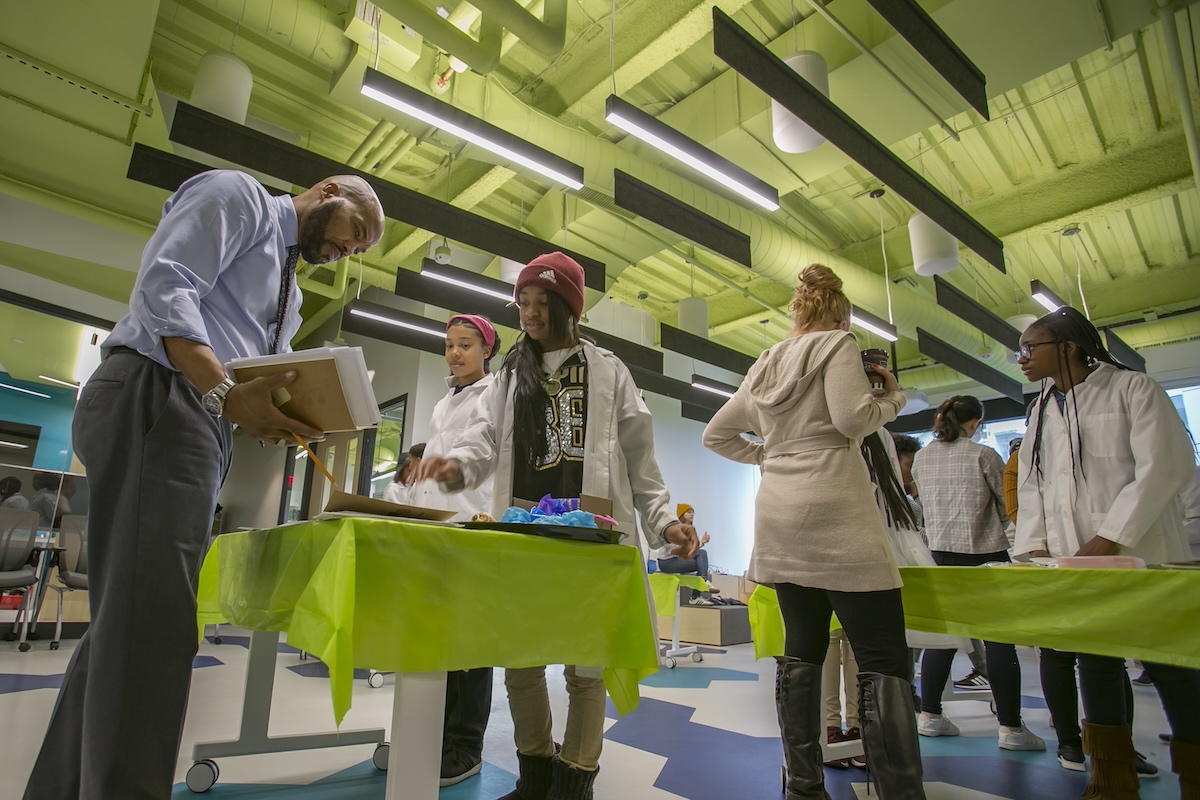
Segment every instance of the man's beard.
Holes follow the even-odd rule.
[[[327,243],[327,231],[331,220],[337,209],[335,203],[331,201],[327,201],[314,207],[306,216],[299,234],[300,254],[308,264],[322,264],[332,259],[326,257],[324,248]]]

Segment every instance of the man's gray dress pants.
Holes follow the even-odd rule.
[[[230,423],[205,413],[197,391],[185,377],[127,349],[116,349],[103,362],[81,393],[73,421],[73,446],[87,469],[90,497],[87,533],[90,625],[70,660],[42,747],[25,791],[24,800],[166,800],[171,793],[194,657],[198,647],[196,593],[199,571],[209,539],[218,492],[227,470],[232,446]]]

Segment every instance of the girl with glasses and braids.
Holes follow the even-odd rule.
[[[936,564],[944,566],[980,566],[989,562],[1009,562],[1003,487],[1003,463],[996,451],[973,441],[983,421],[984,409],[978,398],[963,395],[949,398],[939,406],[934,425],[935,440],[916,455],[912,469],[913,478],[921,490],[928,543]],[[999,724],[998,745],[1001,749],[1021,751],[1045,750],[1045,742],[1023,725],[1021,714],[1021,672],[1014,645],[984,641],[987,672],[996,706]],[[955,656],[954,650],[926,650],[922,658],[921,711],[917,730],[924,736],[956,736],[960,730],[942,714],[942,696]]]
[[[1195,473],[1195,456],[1186,430],[1167,393],[1148,375],[1128,370],[1108,353],[1096,328],[1075,308],[1064,307],[1036,321],[1022,334],[1018,360],[1028,381],[1043,383],[1020,454],[1019,485],[1020,510],[1014,553],[1056,557],[1128,554],[1154,564],[1187,558],[1180,494]],[[1140,796],[1130,724],[1132,706],[1123,659],[1042,650],[1043,688],[1061,739],[1070,720],[1078,719],[1071,670],[1077,658],[1083,706],[1082,746],[1091,758],[1091,776],[1085,799],[1131,800]],[[1200,671],[1146,663],[1172,728],[1172,769],[1179,774],[1182,799],[1200,799]]]

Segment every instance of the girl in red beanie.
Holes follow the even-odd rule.
[[[652,549],[674,543],[680,556],[691,559],[697,547],[695,529],[676,520],[654,453],[652,419],[627,368],[614,354],[591,343],[578,329],[584,301],[584,271],[572,258],[558,252],[537,257],[520,274],[514,291],[524,335],[514,344],[494,382],[486,389],[476,413],[446,457],[425,457],[417,478],[437,479],[450,491],[476,488],[493,477],[493,517],[499,518],[514,496],[535,501],[548,494],[556,498],[577,498],[584,494],[612,498],[614,516],[622,531],[635,531],[638,513]],[[605,690],[599,669],[567,665],[564,670],[570,702],[561,753],[556,753],[544,667],[506,670],[506,681],[521,772],[515,790],[500,800],[591,800],[603,738]]]

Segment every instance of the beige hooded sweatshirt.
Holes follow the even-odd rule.
[[[880,591],[901,587],[901,580],[875,498],[875,490],[858,446],[863,438],[894,419],[906,400],[901,392],[872,395],[853,334],[842,331],[810,333],[785,340],[762,354],[732,399],[719,410],[705,430],[704,446],[731,460],[761,465],[763,474],[756,501],[756,538],[748,577],[761,584],[785,583],[844,592]],[[748,430],[763,438],[761,446],[741,436]]]

